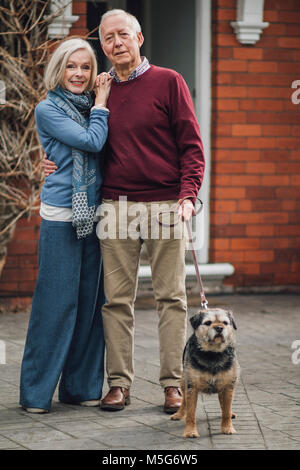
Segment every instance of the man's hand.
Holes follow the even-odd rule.
[[[179,215],[181,216],[181,220],[184,221],[188,221],[190,220],[192,216],[196,215],[196,213],[192,201],[188,199],[184,199],[181,203],[179,207]]]
[[[51,161],[47,159],[47,156],[44,152],[44,157],[41,163],[41,165],[44,171],[45,177],[49,177],[48,176],[53,173],[57,170],[57,167],[54,162]]]

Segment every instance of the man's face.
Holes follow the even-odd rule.
[[[140,55],[140,48],[143,43],[143,37],[142,33],[135,33],[132,28],[129,19],[122,15],[114,15],[106,18],[103,22],[101,28],[101,43],[103,51],[114,67],[115,66],[135,67],[138,66],[141,60]]]

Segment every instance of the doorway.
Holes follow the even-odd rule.
[[[102,15],[110,8],[121,8],[125,9],[137,17],[141,25],[145,40],[145,42],[141,50],[141,54],[146,56],[150,62],[156,65],[173,69],[182,74],[188,85],[192,96],[195,97],[195,0],[190,0],[186,3],[181,0],[118,0],[109,0],[105,1],[101,0],[89,0],[87,3],[87,27],[89,32],[98,26]],[[96,30],[95,38],[93,41],[93,45],[96,51],[100,70],[108,69],[110,65],[106,61],[97,39],[98,34]]]
[[[150,62],[156,65],[173,69],[182,74],[189,87],[192,96],[195,97],[195,1],[191,0],[184,2],[181,0],[143,0],[142,19],[142,23],[145,39],[144,53],[148,58]]]
[[[204,181],[199,195],[204,204],[204,211],[193,224],[197,223],[196,230],[202,232],[199,250],[197,254],[200,263],[208,263],[209,255],[209,218],[210,212],[209,208],[210,190],[210,139],[211,105],[211,15],[212,5],[211,0],[189,0],[185,2],[180,0],[88,0],[88,27],[90,31],[99,24],[102,14],[110,8],[120,8],[126,10],[136,16],[141,25],[145,40],[140,53],[146,56],[152,64],[173,69],[182,74],[188,86],[194,101],[196,114],[200,127],[205,152],[206,166]],[[109,70],[110,66],[105,57],[99,45],[98,34],[97,35],[97,51],[99,59],[99,66],[101,70]]]

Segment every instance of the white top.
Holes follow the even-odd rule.
[[[72,222],[72,208],[62,207],[52,206],[41,202],[40,209],[40,215],[43,219],[51,221],[70,222]],[[94,221],[97,222],[99,221],[99,216],[95,215],[95,217]]]

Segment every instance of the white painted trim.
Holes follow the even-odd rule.
[[[205,163],[206,161],[204,180],[199,195],[204,204],[204,216],[203,218],[205,226],[200,229],[199,225],[201,218],[196,216],[196,231],[204,229],[204,241],[202,249],[197,252],[197,258],[200,263],[207,263],[209,259],[210,216],[210,182],[211,154],[210,150],[211,146],[211,141],[210,137],[211,133],[211,66],[211,0],[195,0],[196,12],[196,33],[195,56],[195,87],[196,91],[195,104],[195,108],[196,114],[199,124],[204,147]]]
[[[211,279],[223,279],[224,277],[232,275],[234,272],[234,268],[231,264],[227,263],[217,263],[213,264],[198,264],[200,275],[204,277],[208,277]],[[141,265],[139,268],[139,278],[151,280],[151,267],[148,265]],[[188,277],[190,276],[195,277],[195,266],[192,264],[186,264],[186,276]]]
[[[231,26],[232,26],[236,34],[237,39],[240,43],[245,44],[255,44],[259,40],[263,30],[269,26],[269,22],[263,22],[264,0],[237,0],[237,22],[231,22]]]
[[[211,0],[195,0],[196,10],[196,25],[195,66],[195,85],[196,91],[195,106],[196,114],[200,127],[201,134],[204,147],[205,163],[205,171],[204,180],[199,195],[204,204],[203,211],[196,218],[196,228],[193,230],[204,232],[203,243],[201,250],[197,251],[197,257],[200,275],[210,280],[217,280],[221,281],[226,277],[234,274],[234,267],[228,263],[219,263],[209,264],[210,219],[210,184],[211,162],[211,114],[212,100],[211,93],[212,85],[211,81],[212,73],[212,61],[211,57],[212,53],[211,37],[212,33],[212,20],[211,16],[212,4]],[[194,264],[186,264],[186,273],[187,277],[197,278],[196,277]],[[200,227],[200,222],[204,223],[204,227]]]
[[[64,37],[68,35],[71,27],[80,17],[76,15],[72,15],[72,1],[68,0],[52,0],[50,4],[50,11],[52,14],[56,12],[62,11],[61,15],[54,18],[48,26],[48,32],[49,38],[55,38]]]

